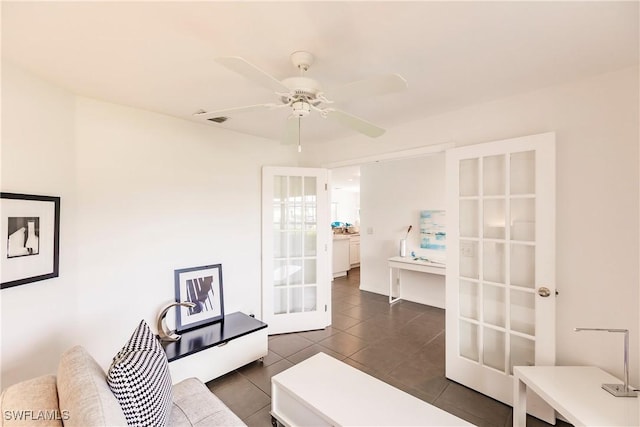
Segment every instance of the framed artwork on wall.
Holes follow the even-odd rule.
[[[3,240],[0,250],[0,289],[8,288],[51,278],[58,277],[59,273],[59,239],[60,217],[60,197],[9,193],[1,192],[0,197],[0,234]]]
[[[222,268],[221,264],[208,265],[175,270],[175,294],[176,302],[193,302],[195,307],[186,307],[180,306],[176,312],[176,330],[180,332],[223,320],[224,316],[223,291]]]
[[[424,210],[420,212],[420,248],[445,252],[446,247],[446,229],[445,210]]]

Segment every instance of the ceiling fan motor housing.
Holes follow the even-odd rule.
[[[316,105],[321,102],[315,98],[322,92],[321,86],[317,80],[306,77],[292,77],[282,80],[282,84],[291,90],[288,95],[282,97],[282,103],[288,103],[297,99],[304,98],[311,104]]]

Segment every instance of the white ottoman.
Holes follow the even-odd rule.
[[[285,426],[470,426],[473,425],[461,419],[323,353],[319,353],[310,358],[272,377],[272,417]]]

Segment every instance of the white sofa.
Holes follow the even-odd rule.
[[[105,372],[87,351],[82,346],[75,346],[63,354],[59,363],[57,375],[42,376],[13,385],[3,391],[0,397],[0,426],[6,427],[19,426],[76,426],[80,427],[103,426],[126,426],[127,422],[120,404],[108,385]],[[197,378],[189,378],[172,386],[172,404],[167,425],[172,426],[246,426],[243,422]]]

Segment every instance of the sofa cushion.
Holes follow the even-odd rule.
[[[170,417],[169,425],[174,426],[191,426],[198,427],[221,426],[245,426],[241,419],[236,416],[232,411],[199,380],[195,378],[188,378],[174,385],[173,392],[173,406]]]
[[[128,424],[134,426],[163,426],[167,424],[171,409],[172,393],[172,382],[170,376],[166,354],[144,320],[142,320],[129,340],[113,360],[107,375],[108,384],[119,402]]]
[[[107,384],[105,372],[85,349],[80,346],[75,346],[64,353],[61,357],[58,368],[57,386],[60,404],[60,408],[68,411],[69,417],[64,422],[65,427],[72,426],[125,426],[127,423],[119,403]]]
[[[0,396],[0,407],[1,413],[0,426],[13,427],[31,426],[46,427],[63,427],[62,419],[70,414],[59,410],[58,397],[56,387],[56,377],[52,375],[46,375],[27,380],[8,387]]]

